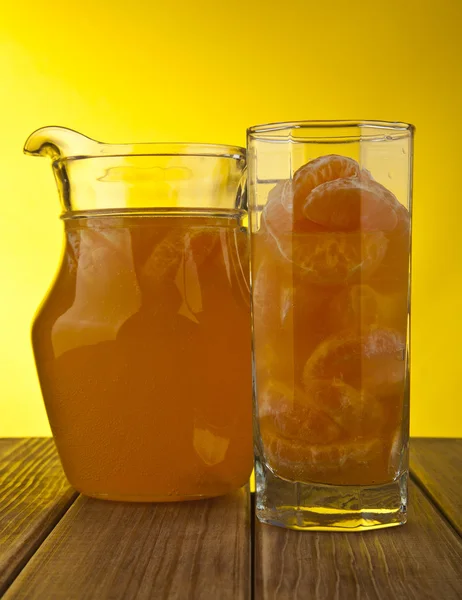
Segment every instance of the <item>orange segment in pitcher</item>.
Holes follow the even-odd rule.
[[[217,238],[209,229],[191,226],[189,230],[180,225],[167,230],[163,238],[154,247],[144,264],[142,270],[143,275],[147,277],[154,282],[159,282],[175,273],[180,266],[183,260],[190,260],[198,267],[210,254],[214,246],[217,242]]]

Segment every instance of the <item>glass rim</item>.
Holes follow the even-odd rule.
[[[247,130],[248,137],[258,139],[269,139],[273,137],[276,132],[290,132],[294,130],[307,130],[305,131],[325,129],[334,131],[338,129],[352,128],[382,130],[385,132],[396,132],[405,135],[412,136],[415,130],[415,126],[410,123],[399,121],[373,120],[301,120],[299,121],[273,122],[251,126]],[[360,140],[369,137],[376,137],[377,133],[368,136],[355,134],[341,136],[341,139],[348,140]],[[301,141],[311,139],[316,140],[329,139],[334,136],[324,135],[317,136],[308,136],[305,138],[295,138]]]

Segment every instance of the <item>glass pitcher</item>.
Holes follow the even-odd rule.
[[[66,245],[57,276],[33,323],[32,340],[38,374],[50,424],[63,466],[71,485],[84,495],[114,500],[141,501],[175,501],[222,495],[245,484],[252,471],[251,341],[248,278],[248,253],[243,186],[245,151],[238,147],[198,144],[158,144],[112,145],[99,143],[73,131],[58,127],[47,127],[34,132],[24,145],[26,154],[50,157],[60,195]]]

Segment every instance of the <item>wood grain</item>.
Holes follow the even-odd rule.
[[[170,504],[133,504],[109,502],[80,497],[56,527],[5,595],[5,599],[22,598],[29,600],[48,598],[71,600],[75,599],[124,600],[153,598],[225,600],[250,598],[250,538],[249,493],[246,487],[237,492],[225,497],[210,500]]]
[[[410,484],[410,520],[405,526],[368,532],[352,533],[298,532],[256,523],[256,554],[255,561],[256,583],[255,598],[259,600],[307,599],[326,600],[342,599],[421,600],[429,599],[459,600],[462,596],[462,540],[417,486]]]
[[[49,438],[15,440],[14,444],[3,444],[0,459],[0,595],[8,586],[71,504],[77,495],[68,484],[61,467],[53,440]]]
[[[440,509],[462,536],[462,439],[414,438],[411,441],[410,458],[410,463],[412,475]]]
[[[21,444],[22,440],[21,438],[0,438],[0,458],[2,457],[9,452],[16,446],[20,444]]]

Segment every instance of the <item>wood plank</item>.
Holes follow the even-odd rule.
[[[250,597],[250,517],[248,488],[243,488],[235,493],[221,498],[192,502],[168,504],[132,504],[100,501],[80,496],[37,552],[5,595],[5,599],[22,598],[29,600],[48,598],[69,600],[85,598],[102,600],[166,598],[173,599],[245,599]]]
[[[462,439],[424,438],[412,438],[410,448],[410,460],[411,474],[423,488],[456,529],[462,536]]]
[[[22,438],[0,438],[0,457],[4,456],[6,453],[11,451],[13,447],[18,445],[22,442]]]
[[[411,483],[409,521],[405,526],[375,531],[352,533],[299,532],[256,523],[256,555],[255,559],[256,585],[255,599],[293,600],[302,599],[324,600],[343,599],[420,600],[440,598],[447,600],[459,600],[462,596],[462,540],[418,487]]]
[[[72,503],[77,494],[68,484],[61,467],[53,440],[49,438],[21,439],[8,448],[0,457],[0,595],[9,585]]]

